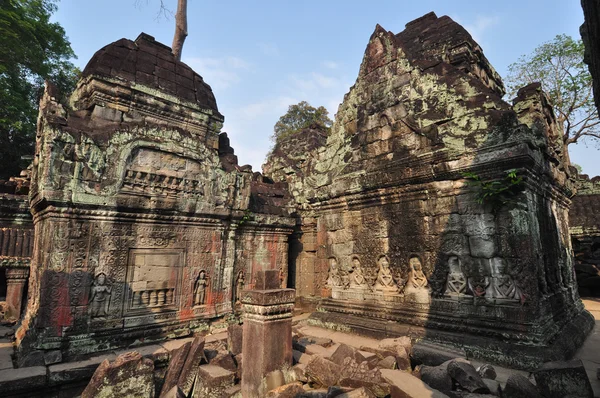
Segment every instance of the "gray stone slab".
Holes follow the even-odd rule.
[[[32,367],[17,369],[8,369],[0,371],[0,390],[4,393],[14,391],[26,391],[30,389],[40,388],[46,384],[47,370],[45,366],[35,366],[37,367]]]

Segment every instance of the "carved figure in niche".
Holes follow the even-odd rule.
[[[521,296],[520,291],[512,279],[511,276],[506,274],[506,264],[503,258],[496,258],[492,263],[493,276],[492,279],[492,296],[496,298],[520,300]]]
[[[378,258],[378,266],[379,266],[377,278],[375,286],[375,290],[397,291],[397,287],[394,281],[392,273],[389,266],[389,260],[387,256],[383,255]]]
[[[461,269],[460,258],[459,260],[458,256],[453,255],[448,258],[448,262],[449,272],[447,277],[447,281],[445,295],[462,295],[466,293],[467,281]]]
[[[488,277],[484,276],[475,276],[470,278],[469,279],[469,286],[474,296],[478,297],[482,297],[486,295],[486,290],[490,284]]]
[[[206,289],[208,282],[205,271],[201,270],[195,285],[194,294],[194,305],[203,305],[205,302],[205,297]]]
[[[105,272],[100,272],[96,277],[91,287],[90,304],[90,314],[92,318],[103,317],[107,316],[108,312],[108,307],[112,290],[112,287],[107,284],[107,278]]]
[[[352,288],[365,289],[367,286],[367,281],[363,273],[362,267],[360,261],[358,257],[353,257],[352,262],[352,272],[350,275],[350,287]]]
[[[339,287],[343,286],[342,276],[338,265],[337,260],[334,256],[329,259],[329,276],[326,284],[330,287]]]
[[[405,287],[404,292],[406,300],[418,303],[428,303],[430,300],[428,284],[428,280],[423,272],[421,260],[418,256],[414,255],[409,258],[409,271],[408,280]]]
[[[237,278],[236,285],[236,294],[235,299],[236,297],[236,303],[241,301],[241,295],[244,288],[245,282],[245,278],[244,273],[243,271],[239,271]]]
[[[428,284],[427,279],[422,270],[422,266],[420,258],[416,256],[414,256],[409,259],[409,278],[407,283],[408,287],[416,289],[426,288]]]

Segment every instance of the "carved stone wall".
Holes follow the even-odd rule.
[[[67,107],[56,101],[59,95],[50,84],[42,97],[30,196],[35,232],[27,312],[16,335],[19,365],[28,366],[62,360],[131,344],[181,336],[207,328],[209,320],[233,312],[236,288],[252,281],[251,273],[261,268],[274,268],[287,263],[287,240],[295,221],[289,217],[287,187],[264,179],[249,168],[239,166],[226,137],[218,137],[223,120],[209,86],[186,65],[176,60],[169,49],[143,33],[135,42],[123,39],[100,49],[88,63]],[[241,285],[236,277],[238,269],[249,274]],[[282,276],[288,269],[282,265]]]
[[[33,247],[34,235],[33,225],[29,208],[28,196],[29,186],[28,172],[24,171],[22,177],[14,177],[7,181],[0,181],[0,273],[4,274],[3,283],[0,287],[0,317],[6,320],[15,321],[19,319],[24,298],[24,287],[27,279]]]
[[[573,198],[573,203],[569,216],[570,230],[575,258],[575,268],[579,290],[581,296],[600,296],[600,177],[590,178],[586,175],[580,175],[577,181],[577,193]]]
[[[320,300],[313,322],[338,325],[377,336],[406,333],[408,323],[412,332],[433,342],[458,346],[477,356],[521,367],[534,367],[543,360],[572,354],[591,328],[592,318],[582,307],[574,281],[573,259],[568,230],[568,209],[573,188],[559,129],[545,94],[537,83],[521,89],[512,106],[502,100],[504,85],[477,45],[463,28],[446,16],[438,18],[433,12],[408,24],[403,32],[396,35],[377,26],[368,43],[356,83],[345,96],[327,141],[302,145],[279,142],[264,170],[274,180],[288,182],[302,220],[290,243],[290,272],[295,274],[296,293],[306,300]],[[479,201],[476,180],[505,188],[511,193],[501,201]],[[289,165],[307,148],[309,161],[294,168]],[[290,139],[311,138],[308,133]],[[517,182],[509,184],[511,170]]]

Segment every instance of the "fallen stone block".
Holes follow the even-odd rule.
[[[486,364],[480,366],[476,369],[478,374],[484,379],[486,379],[495,380],[497,376],[495,369],[492,365]]]
[[[576,359],[569,361],[558,361],[545,363],[542,367],[533,373],[539,390],[542,395],[549,397],[569,397],[594,398],[593,390],[585,369],[581,360]]]
[[[300,363],[293,366],[292,369],[294,373],[295,377],[296,380],[301,382],[304,383],[308,382],[305,371],[306,367],[306,364]]]
[[[453,360],[447,366],[447,371],[451,378],[464,390],[474,393],[485,394],[489,393],[489,389],[483,381],[481,377],[476,370],[471,364],[466,362]]]
[[[413,367],[418,365],[437,366],[454,359],[465,356],[455,352],[442,349],[438,347],[434,347],[422,344],[416,344],[412,347],[412,351],[410,356]]]
[[[242,398],[241,387],[241,385],[237,384],[226,389],[223,394],[221,398]]]
[[[499,382],[495,380],[483,378],[483,380],[486,385],[490,391],[490,394],[493,395],[497,396],[501,396],[502,391],[501,386]]]
[[[444,393],[448,394],[452,391],[453,383],[452,379],[445,368],[441,366],[431,367],[424,365],[420,367],[420,379],[432,388],[440,391]]]
[[[327,359],[315,355],[312,360],[306,365],[305,373],[308,380],[318,386],[326,387],[336,385],[340,377],[342,369],[340,366]]]
[[[365,387],[363,387],[351,391],[346,393],[343,393],[339,395],[336,396],[339,398],[375,398],[375,395]]]
[[[266,396],[268,398],[294,398],[303,393],[304,391],[302,384],[303,383],[295,382],[294,383],[286,384],[278,387],[269,391]]]
[[[365,361],[366,359],[356,348],[349,346],[345,344],[341,344],[335,351],[331,357],[331,361],[342,367],[346,358],[351,358],[359,364]]]
[[[114,362],[111,363],[107,360],[101,363],[94,373],[89,383],[81,395],[82,398],[90,398],[106,396],[141,398],[150,398],[154,397],[154,386],[153,377],[154,365],[151,359],[141,357],[139,353],[134,351],[119,355]]]
[[[390,384],[391,398],[420,398],[424,397],[431,398],[448,398],[448,395],[432,388],[416,377],[406,372],[396,370],[382,369],[381,372],[383,378]]]
[[[353,389],[359,389],[364,388],[371,392],[375,397],[382,398],[386,397],[391,393],[391,388],[389,384],[380,379],[374,382],[371,382],[366,380],[362,380],[358,378],[342,378],[339,382],[340,387],[345,387]]]
[[[396,360],[394,356],[388,356],[381,360],[377,363],[377,367],[378,367],[382,369],[397,369],[397,364]]]
[[[189,348],[189,352],[180,373],[177,384],[186,397],[188,396],[192,389],[197,373],[199,367],[202,361],[207,362],[204,352],[205,341],[203,337],[196,337]]]
[[[520,374],[513,374],[508,377],[505,387],[502,392],[503,398],[541,398],[541,395],[538,391],[536,387],[529,379],[524,376]]]
[[[163,395],[161,395],[161,398],[187,398],[187,395],[183,393],[181,389],[177,386],[173,386],[170,390]]]
[[[237,372],[237,366],[236,362],[230,353],[225,351],[221,351],[212,359],[208,362],[212,365],[218,366],[228,370],[232,372]]]
[[[238,324],[232,324],[227,327],[228,332],[227,343],[229,352],[234,356],[242,353],[242,346],[243,326]]]
[[[384,339],[379,342],[378,348],[382,350],[390,351],[395,352],[399,354],[403,351],[405,352],[407,358],[411,354],[412,348],[412,342],[409,336],[402,336],[401,337]]]
[[[311,344],[304,347],[304,351],[306,354],[311,355],[318,355],[322,357],[330,357],[330,351],[326,348],[320,345],[315,344]]]
[[[304,353],[296,350],[293,350],[293,362],[296,363],[301,363],[306,364],[310,362],[311,359],[312,361],[312,356],[309,354]]]
[[[84,381],[89,381],[95,371],[104,360],[114,361],[117,357],[113,354],[108,354],[99,356],[92,357],[83,361],[62,363],[52,365],[48,367],[49,379],[49,384],[52,386],[71,382]]]
[[[180,375],[186,360],[191,346],[193,341],[189,341],[184,344],[171,352],[171,356],[167,370],[164,383],[160,395],[161,397],[173,388],[178,383]]]
[[[235,376],[233,372],[211,364],[206,365],[201,365],[198,369],[197,378],[194,384],[192,396],[194,398],[220,398],[226,390],[234,385]]]

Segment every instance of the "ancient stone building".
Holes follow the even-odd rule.
[[[223,120],[210,87],[186,65],[176,60],[169,49],[144,33],[134,41],[122,39],[99,50],[89,62],[67,104],[63,104],[53,86],[47,86],[40,107],[36,149],[31,178],[30,203],[35,233],[31,262],[27,311],[16,335],[19,366],[58,362],[89,353],[190,334],[207,327],[209,320],[232,312],[240,289],[253,287],[253,273],[259,269],[279,269],[283,285],[287,276],[287,238],[295,221],[288,216],[290,196],[284,183],[273,184],[247,166],[240,167],[225,135],[219,135]]]
[[[15,321],[20,318],[22,306],[26,292],[26,284],[29,272],[30,262],[33,245],[33,226],[29,209],[27,196],[29,191],[29,181],[27,176],[28,172],[25,171],[23,176],[18,178],[12,178],[8,181],[0,181],[0,309],[0,319]]]
[[[577,182],[577,195],[573,197],[569,216],[570,226],[570,231],[575,258],[575,268],[580,295],[585,296],[600,296],[600,177],[590,178],[586,175],[581,175]]]
[[[405,31],[395,34],[378,26],[369,40],[357,79],[339,107],[331,133],[325,138],[311,130],[278,143],[263,170],[275,181],[288,181],[301,221],[290,244],[290,264],[300,302],[318,307],[312,316],[313,322],[378,336],[409,334],[434,342],[462,348],[470,355],[518,367],[534,367],[541,361],[571,356],[590,330],[594,321],[581,305],[574,279],[572,252],[568,229],[568,210],[573,188],[559,128],[547,99],[537,83],[523,88],[511,105],[503,100],[504,84],[469,33],[451,19],[430,13],[406,25]]]

